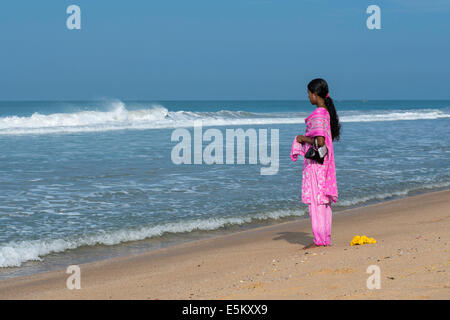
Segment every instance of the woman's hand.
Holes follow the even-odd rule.
[[[305,141],[304,137],[305,139],[306,137],[302,135],[297,135],[296,137],[296,141],[299,143],[303,144]]]
[[[322,136],[318,136],[316,137],[317,139],[317,144],[320,148],[321,147],[325,145],[325,138]]]

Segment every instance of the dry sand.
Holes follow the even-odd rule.
[[[64,270],[54,271],[0,281],[0,299],[450,299],[449,241],[450,237],[450,190],[444,190],[342,211],[333,216],[333,246],[305,251],[301,248],[313,241],[309,219],[278,224],[244,231],[215,238],[196,241],[137,255],[117,258],[81,265],[81,290],[70,290],[66,288],[67,275]],[[378,265],[381,272],[381,289],[367,289],[366,280],[370,275],[365,272],[370,265]],[[374,237],[378,243],[360,246],[349,246],[350,241],[356,234]]]

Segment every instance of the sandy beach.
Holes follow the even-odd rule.
[[[312,234],[309,219],[287,222],[197,241],[132,256],[128,256],[81,265],[81,290],[70,290],[66,288],[67,270],[51,271],[30,276],[0,281],[0,299],[333,299],[450,299],[450,257],[449,252],[450,228],[450,190],[444,190],[342,211],[333,216],[333,246],[303,251],[302,247],[312,242]],[[381,289],[368,289],[366,283],[370,275],[366,271],[371,264],[380,267]],[[357,234],[376,238],[377,244],[350,246],[350,241]]]

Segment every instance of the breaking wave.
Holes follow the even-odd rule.
[[[0,267],[16,267],[21,266],[23,262],[30,261],[41,261],[43,256],[53,253],[63,252],[67,250],[74,249],[84,246],[105,245],[115,245],[126,242],[142,240],[161,236],[168,233],[184,233],[191,232],[195,230],[207,231],[216,230],[227,226],[238,225],[271,219],[279,219],[284,217],[301,216],[305,214],[305,210],[299,209],[297,210],[280,210],[243,217],[211,218],[168,223],[152,226],[148,226],[137,229],[120,230],[109,232],[102,232],[95,235],[90,235],[72,239],[31,240],[25,241],[14,241],[0,246]]]
[[[104,111],[82,111],[71,113],[55,113],[46,115],[35,113],[27,117],[14,116],[0,117],[0,135],[23,134],[41,134],[64,133],[91,132],[130,129],[136,129],[140,130],[187,127],[192,127],[195,120],[202,120],[202,126],[254,125],[283,124],[294,124],[303,123],[308,114],[302,113],[256,113],[241,111],[198,112],[186,111],[171,111],[160,105],[153,105],[149,108],[136,110],[128,110],[123,102],[119,101],[111,104],[110,110]],[[340,122],[364,122],[410,120],[429,119],[449,118],[450,114],[437,109],[424,109],[420,110],[409,110],[403,111],[399,110],[379,111],[340,111]]]

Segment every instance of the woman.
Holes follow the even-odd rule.
[[[331,231],[332,213],[331,204],[337,202],[338,196],[333,145],[332,140],[339,140],[341,127],[337,113],[332,99],[330,98],[326,81],[322,79],[314,79],[308,85],[308,94],[311,104],[317,106],[315,110],[305,119],[306,129],[305,135],[299,135],[295,138],[292,146],[291,155],[292,160],[296,161],[299,154],[304,156],[313,143],[315,138],[319,148],[326,146],[320,150],[326,151],[322,164],[314,160],[305,158],[303,163],[302,182],[302,202],[308,204],[314,238],[314,242],[302,249],[308,249],[323,246],[327,246],[331,245]]]

